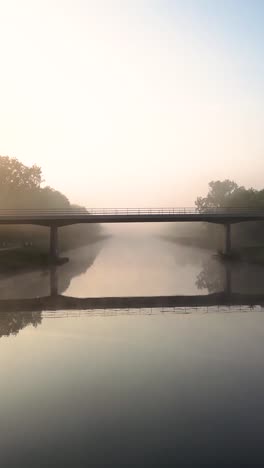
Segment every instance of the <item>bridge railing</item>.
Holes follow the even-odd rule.
[[[47,216],[51,215],[58,216],[65,216],[99,215],[145,215],[150,214],[154,215],[161,214],[197,214],[199,213],[197,209],[192,207],[188,208],[184,207],[174,208],[171,207],[167,208],[161,208],[98,208],[76,209],[41,209],[0,209],[0,216],[14,216],[19,215],[23,216],[32,215],[32,216],[39,215]]]
[[[111,216],[118,215],[123,216],[170,215],[233,215],[264,216],[264,209],[243,207],[231,207],[211,208],[200,210],[194,207],[159,207],[155,208],[98,208],[76,209],[50,209],[36,208],[32,209],[28,208],[18,209],[0,209],[0,218],[13,217],[41,217],[45,218],[56,217],[71,217],[94,216]]]
[[[92,208],[87,208],[87,212],[92,215],[149,215],[188,215],[188,214],[192,215],[213,214],[211,215],[232,214],[260,214],[264,215],[264,209],[243,207],[223,207],[211,208],[200,210],[195,207],[165,207],[159,208],[160,207],[156,208]]]

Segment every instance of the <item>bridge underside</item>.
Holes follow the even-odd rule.
[[[264,221],[264,216],[251,216],[217,215],[211,215],[197,214],[193,215],[185,214],[177,215],[179,214],[167,215],[166,214],[146,215],[138,214],[140,215],[90,215],[72,216],[68,215],[64,216],[46,216],[34,217],[30,216],[12,217],[0,217],[0,225],[31,224],[31,225],[48,226],[57,225],[55,226],[60,227],[77,224],[102,224],[125,223],[161,223],[190,222],[203,222],[217,224],[232,224],[245,222]]]
[[[54,260],[55,260],[60,257],[59,256],[59,246],[58,231],[58,227],[62,227],[67,225],[62,225],[52,224],[50,227],[50,258]],[[224,254],[226,255],[230,255],[231,251],[231,225],[230,223],[226,223],[224,224],[225,230],[225,241]],[[223,224],[218,222],[217,224]]]
[[[36,225],[50,228],[50,257],[56,260],[59,256],[58,233],[58,228],[75,224],[136,223],[151,223],[204,222],[214,224],[222,224],[225,228],[225,247],[224,252],[228,255],[231,251],[231,224],[246,222],[264,221],[264,212],[255,211],[251,212],[240,210],[231,211],[215,210],[211,212],[200,213],[195,210],[182,209],[178,210],[174,209],[118,209],[106,210],[84,211],[78,211],[74,212],[70,211],[24,210],[0,210],[0,225]]]

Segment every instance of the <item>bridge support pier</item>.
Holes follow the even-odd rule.
[[[58,253],[59,255],[58,248],[58,226],[54,225],[51,225],[50,228],[50,256],[52,260],[56,261],[58,258]]]
[[[224,262],[225,264],[225,286],[224,291],[227,296],[230,296],[232,293],[232,271],[230,262]]]
[[[227,223],[224,225],[225,229],[225,245],[224,254],[226,255],[230,255],[231,251],[231,224],[229,223]]]
[[[53,297],[58,295],[58,275],[57,268],[55,265],[50,268],[50,296],[52,296]]]

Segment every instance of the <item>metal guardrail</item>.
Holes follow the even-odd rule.
[[[170,215],[195,215],[199,216],[204,215],[227,215],[260,216],[264,216],[264,209],[243,207],[239,207],[213,208],[201,210],[191,207],[173,207],[161,208],[98,208],[76,209],[30,209],[0,209],[0,218],[7,217],[69,217],[92,216],[112,216],[116,215],[123,216]]]
[[[136,309],[132,308],[114,309],[98,309],[76,310],[63,311],[59,310],[53,311],[42,311],[42,318],[49,319],[58,319],[73,318],[90,317],[101,316],[105,317],[124,316],[134,316],[138,315],[149,316],[168,314],[175,315],[208,314],[240,312],[245,313],[260,312],[264,312],[264,307],[260,305],[255,305],[251,306],[245,305],[229,305],[223,306],[218,306],[185,307],[164,307],[152,308],[144,307]]]
[[[176,296],[158,296],[136,297],[97,297],[79,298],[60,295],[33,298],[13,299],[0,299],[0,309],[1,313],[5,312],[32,311],[42,311],[51,312],[57,315],[57,311],[86,311],[127,310],[158,309],[164,311],[170,309],[203,309],[214,308],[214,309],[234,307],[257,307],[261,311],[264,306],[264,294],[254,294],[232,293],[219,292],[206,295]]]

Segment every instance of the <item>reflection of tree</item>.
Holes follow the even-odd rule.
[[[203,270],[199,273],[197,277],[196,282],[197,287],[201,290],[203,289],[207,289],[209,293],[219,292],[224,290],[226,286],[226,277],[225,272],[224,265],[217,261],[213,259],[211,259],[203,265]]]
[[[42,272],[33,272],[29,274],[22,275],[16,276],[16,281],[14,284],[14,278],[10,277],[6,281],[2,279],[0,286],[1,299],[13,299],[18,298],[22,299],[26,297],[34,298],[44,296],[48,296],[56,293],[61,294],[68,288],[72,279],[86,272],[93,264],[101,248],[101,243],[87,247],[71,253],[72,257],[72,261],[57,268],[56,272],[53,267],[51,270]],[[20,330],[30,325],[36,327],[42,322],[42,316],[41,312],[1,312],[0,317],[0,337],[18,334]]]
[[[208,293],[213,293],[221,291],[237,293],[256,294],[263,294],[264,274],[264,269],[263,265],[250,264],[239,262],[225,262],[215,259],[211,259],[203,264],[203,269],[197,277],[196,282],[198,289],[207,289]]]
[[[41,312],[5,312],[0,314],[0,337],[12,335],[17,335],[19,332],[21,330],[29,325],[36,327],[40,324],[42,319]]]
[[[66,263],[57,269],[58,281],[58,293],[61,294],[67,290],[73,278],[77,277],[83,274],[92,266],[100,251],[102,247],[102,242],[98,242],[98,243],[78,249],[69,253],[70,261]]]
[[[32,271],[25,271],[24,273],[14,274],[11,275],[10,273],[0,276],[0,298],[3,299],[28,298],[48,296],[50,293],[50,277],[51,273],[50,269],[46,267],[44,270],[36,269]],[[99,242],[95,244],[69,252],[70,261],[62,265],[57,268],[58,284],[58,293],[63,294],[69,286],[72,279],[86,272],[91,267],[97,256],[103,243]]]

